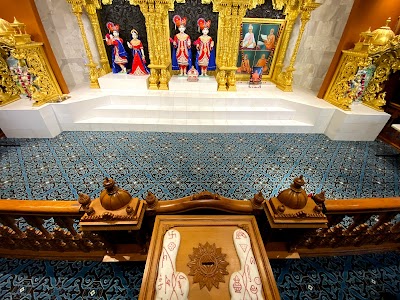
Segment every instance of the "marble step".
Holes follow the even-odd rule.
[[[205,119],[191,119],[147,118],[111,118],[95,117],[81,120],[69,125],[65,130],[84,130],[88,131],[92,130],[115,131],[147,131],[170,132],[194,132],[217,133],[287,133],[291,132],[302,133],[308,133],[313,132],[314,125],[293,120],[227,120]]]
[[[295,110],[280,107],[266,106],[239,107],[231,106],[208,106],[204,105],[188,106],[183,105],[171,106],[143,105],[122,105],[116,104],[114,105],[108,105],[97,107],[87,112],[88,117],[119,118],[124,118],[132,119],[133,117],[144,118],[175,119],[197,119],[201,120],[205,119],[240,120],[238,119],[251,120],[290,120],[294,118]],[[86,117],[83,115],[82,120]]]

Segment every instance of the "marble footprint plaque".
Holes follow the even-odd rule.
[[[251,245],[250,238],[246,231],[240,229],[234,230],[233,239],[236,251],[241,265],[241,269],[231,275],[229,283],[229,289],[231,297],[231,300],[251,300],[255,299],[259,300],[263,299],[262,284],[261,280]]]
[[[155,299],[160,300],[165,300],[169,299],[178,300],[184,300],[188,299],[189,287],[189,282],[187,277],[184,273],[176,271],[176,260],[180,242],[180,234],[177,230],[171,229],[166,232],[164,236],[162,249],[158,266],[158,272],[156,284],[156,292]]]

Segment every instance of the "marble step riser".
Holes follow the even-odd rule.
[[[80,119],[86,119],[95,117],[110,118],[117,118],[115,119],[124,118],[152,118],[175,119],[212,119],[235,120],[293,120],[295,113],[294,111],[194,111],[164,110],[153,110],[139,109],[135,110],[121,109],[97,109],[89,111],[82,115]]]
[[[266,106],[266,105],[274,107],[290,107],[290,103],[287,101],[282,99],[260,98],[203,98],[199,96],[194,98],[180,97],[176,97],[144,96],[110,96],[110,98],[107,102],[112,105],[143,105],[166,106],[201,106],[206,107],[219,106],[223,107],[226,106],[233,107]]]
[[[312,126],[305,126],[301,125],[295,126],[286,126],[282,125],[276,126],[241,125],[195,125],[184,125],[162,124],[116,124],[94,123],[78,123],[73,124],[64,124],[62,129],[65,131],[145,131],[168,132],[186,132],[217,133],[295,133],[323,133],[321,132],[315,132],[315,128]]]

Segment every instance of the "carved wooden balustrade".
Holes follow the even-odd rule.
[[[293,214],[295,222],[286,228],[274,228],[267,217],[265,207],[268,202],[261,193],[257,194],[249,201],[229,199],[209,192],[203,192],[198,194],[174,200],[159,201],[153,194],[149,193],[145,200],[144,213],[141,218],[142,224],[137,230],[115,229],[110,228],[103,232],[79,230],[78,223],[84,219],[85,205],[81,206],[77,201],[13,200],[0,200],[0,256],[5,257],[60,259],[75,260],[83,259],[100,260],[107,254],[121,257],[128,255],[131,260],[145,260],[156,215],[169,214],[211,214],[255,215],[269,256],[283,258],[295,253],[299,256],[336,255],[395,250],[400,250],[400,197],[392,198],[382,198],[335,200],[325,200],[323,211],[328,219],[327,228],[304,227],[304,213]],[[303,225],[296,229],[296,222]],[[314,208],[315,203],[309,198]],[[110,226],[114,226],[111,219]]]
[[[79,232],[77,225],[83,213],[80,210],[80,204],[75,201],[57,201],[35,200],[0,200],[0,255],[8,257],[18,257],[62,259],[76,259],[99,258],[103,257],[106,252],[106,245],[104,240],[96,234],[89,232]]]
[[[309,233],[294,246],[300,255],[326,255],[357,254],[371,252],[391,250],[400,250],[400,197],[394,197],[392,198],[370,198],[338,200],[326,200],[325,205],[326,209],[325,213],[328,218],[328,228],[318,229]]]

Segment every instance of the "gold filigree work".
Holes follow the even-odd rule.
[[[25,62],[28,68],[28,72],[32,77],[32,84],[26,87],[31,91],[33,101],[35,106],[41,105],[50,102],[61,101],[67,97],[62,93],[52,69],[43,49],[43,43],[33,42],[30,37],[26,32],[26,25],[15,19],[13,23],[8,23],[7,21],[0,19],[0,49],[2,49],[3,57],[5,52],[11,54],[14,58]],[[12,79],[10,71],[3,61],[1,65],[0,85],[2,91],[0,92],[2,105],[10,102],[19,98],[19,93],[15,91],[15,83]],[[6,76],[5,72],[9,73]]]
[[[7,56],[5,51],[0,48],[0,106],[8,104],[18,99],[20,94],[19,90],[15,82],[10,74],[11,73],[5,60]]]
[[[323,98],[327,101],[345,110],[349,110],[353,100],[351,96],[352,91],[349,90],[349,83],[353,81],[359,69],[372,65],[376,67],[374,74],[364,91],[361,98],[363,104],[377,110],[382,111],[382,106],[386,105],[385,94],[383,91],[384,83],[392,72],[395,72],[400,69],[400,35],[395,36],[388,26],[389,21],[388,19],[386,25],[372,32],[368,30],[360,34],[360,40],[357,42],[352,50],[343,50],[341,59],[326,93]]]
[[[205,285],[207,288],[209,292],[212,287],[219,288],[219,282],[225,282],[224,276],[229,274],[226,268],[229,264],[226,260],[226,254],[222,254],[221,248],[216,248],[215,244],[210,245],[207,241],[205,245],[199,244],[199,248],[193,248],[193,254],[189,255],[190,261],[188,264],[190,271],[188,275],[194,276],[193,283],[199,283],[201,290]]]

